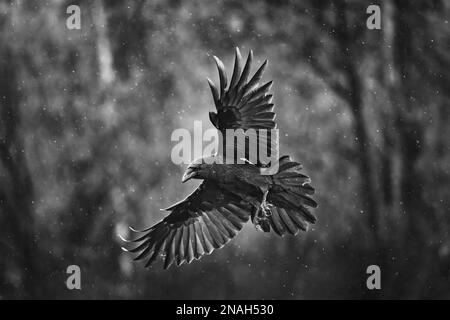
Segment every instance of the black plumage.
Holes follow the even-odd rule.
[[[170,214],[160,222],[148,229],[136,232],[138,236],[129,243],[136,243],[136,247],[123,250],[136,254],[135,260],[146,260],[146,266],[151,265],[160,255],[163,259],[165,269],[174,264],[189,263],[223,246],[235,236],[250,218],[258,229],[268,232],[272,231],[281,236],[288,233],[295,235],[301,230],[306,231],[310,223],[315,223],[316,217],[307,207],[317,207],[317,203],[310,197],[315,193],[309,178],[301,172],[302,166],[286,155],[278,160],[278,173],[271,175],[261,175],[261,169],[265,165],[258,160],[254,165],[248,161],[243,164],[227,164],[199,159],[190,164],[183,177],[183,182],[193,178],[203,180],[200,186],[188,197],[166,209]],[[219,73],[220,84],[218,89],[209,78],[208,80],[217,112],[209,112],[210,120],[219,131],[223,132],[227,129],[254,129],[259,138],[259,130],[276,129],[274,106],[271,102],[272,96],[269,92],[272,82],[259,85],[263,72],[267,65],[266,60],[249,80],[253,54],[251,50],[243,67],[240,51],[236,49],[234,69],[229,84],[224,65],[219,58],[214,57]],[[278,148],[278,144],[271,143],[268,148]],[[222,157],[221,152],[208,158]],[[235,145],[233,150],[247,146]],[[222,148],[226,150],[225,141]]]

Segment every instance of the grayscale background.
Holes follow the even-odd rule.
[[[161,0],[149,1],[0,1],[0,299],[34,298],[91,299],[97,298],[238,299],[417,298],[450,299],[450,3],[446,1],[418,1],[396,0],[378,1],[381,6],[381,30],[368,30],[366,8],[377,1],[173,1]],[[180,184],[184,166],[174,165],[170,160],[172,129],[193,127],[193,120],[202,120],[204,128],[211,128],[207,112],[215,110],[205,77],[218,81],[212,54],[221,57],[230,73],[235,45],[245,54],[253,48],[256,63],[270,59],[264,80],[274,80],[273,90],[282,151],[303,164],[316,190],[318,223],[307,233],[282,238],[258,232],[249,224],[230,244],[195,263],[165,271],[158,265],[146,270],[120,249],[122,244],[117,234],[127,235],[127,227],[145,228],[165,216],[161,209],[185,197],[198,183]],[[382,290],[369,291],[366,286],[366,268],[373,263],[381,267]],[[73,3],[81,7],[81,30],[66,29],[66,8]],[[69,264],[81,267],[81,290],[68,290],[65,283]]]

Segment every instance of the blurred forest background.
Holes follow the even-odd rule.
[[[0,298],[175,298],[238,299],[373,298],[429,298],[450,299],[450,2],[442,0],[381,0],[381,31],[366,28],[368,1],[351,0],[265,1],[106,1],[18,1],[0,0]],[[257,232],[250,224],[229,245],[196,263],[163,271],[160,264],[147,270],[120,249],[122,244],[117,234],[127,237],[127,226],[142,228],[158,221],[166,214],[159,210],[185,197],[197,183],[180,184],[184,168],[170,162],[171,130],[182,127],[192,129],[194,119],[203,120],[204,128],[210,128],[207,112],[214,108],[205,77],[217,79],[212,53],[222,58],[230,72],[235,45],[244,53],[253,48],[257,62],[269,59],[265,80],[274,79],[273,90],[280,133],[281,154],[290,154],[303,164],[317,189],[318,223],[308,233],[284,238]],[[382,290],[369,291],[366,287],[366,267],[372,264],[381,266]],[[66,289],[66,268],[73,264],[81,266],[81,290]],[[67,7],[73,3],[81,7],[81,30],[66,29]]]

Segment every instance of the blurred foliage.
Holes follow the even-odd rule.
[[[0,11],[0,298],[203,298],[207,299],[400,298],[450,298],[450,149],[449,79],[450,59],[449,3],[442,1],[386,0],[382,6],[382,30],[367,30],[366,25],[368,1],[176,1],[99,1],[1,1]],[[211,127],[206,113],[214,107],[204,78],[217,75],[211,54],[219,55],[231,69],[234,45],[245,51],[253,48],[256,60],[270,59],[266,79],[273,79],[277,118],[281,132],[282,154],[290,154],[304,165],[317,190],[319,221],[308,233],[285,238],[259,233],[249,224],[229,245],[196,263],[164,271],[158,265],[146,270],[120,250],[121,242],[117,234],[127,237],[127,225],[139,228],[153,224],[165,215],[160,209],[186,196],[196,184],[180,184],[183,168],[170,163],[171,131],[182,126],[192,130],[194,120],[202,120],[205,128]],[[372,292],[366,289],[366,267],[374,263],[382,269],[382,291]],[[82,271],[82,290],[69,291],[65,285],[67,265],[78,264]],[[66,9],[71,3],[81,6],[81,30],[66,29]]]

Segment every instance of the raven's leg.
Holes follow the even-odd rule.
[[[266,218],[271,215],[270,207],[274,206],[268,203],[267,202],[267,197],[269,190],[267,190],[269,189],[265,190],[263,194],[263,198],[260,205],[261,210],[260,210],[262,217],[262,218]]]
[[[267,202],[267,195],[269,191],[269,190],[265,188],[261,191],[263,191],[263,197],[260,204],[259,205],[252,214],[252,221],[258,230],[260,230],[268,232],[270,229],[267,218],[271,215],[270,207],[272,207],[272,205],[268,203]]]

